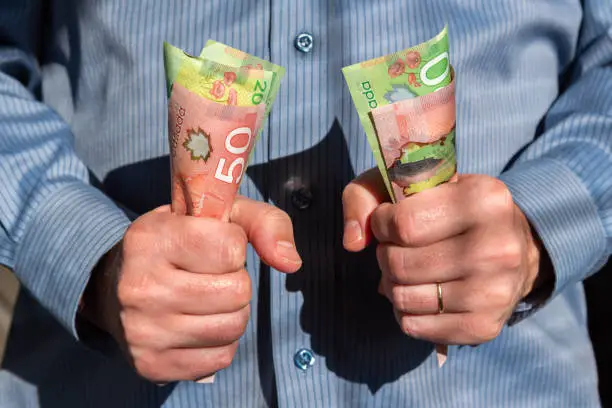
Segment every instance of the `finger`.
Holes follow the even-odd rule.
[[[234,272],[244,267],[246,256],[247,237],[242,228],[236,225],[210,218],[204,218],[177,216],[170,214],[158,214],[158,216],[166,218],[163,231],[159,232],[161,238],[157,249],[165,254],[169,262],[176,267],[190,272],[208,274],[218,274]]]
[[[228,345],[241,338],[245,331],[248,324],[250,313],[250,306],[247,306],[236,312],[204,316],[186,315],[174,315],[165,327],[172,337],[172,343],[169,348],[201,348]]]
[[[296,249],[291,219],[285,212],[271,205],[242,197],[238,197],[233,205],[230,217],[230,221],[242,227],[254,248],[262,260],[270,266],[282,272],[291,273],[296,271],[302,266],[302,261]]]
[[[250,316],[250,306],[248,305],[240,310],[234,312],[212,315],[192,315],[167,313],[163,314],[159,313],[154,316],[135,312],[126,312],[122,318],[123,330],[121,343],[144,349],[151,349],[162,350],[174,348],[197,348],[226,345],[238,340],[244,332]]]
[[[152,210],[152,212],[157,213],[171,213],[171,206],[169,205],[163,205]]]
[[[441,284],[442,300],[442,304],[439,303],[438,290],[437,284],[433,283],[417,285],[397,285],[387,279],[383,279],[382,285],[385,296],[393,303],[395,309],[403,313],[416,315],[439,314],[441,305],[444,313],[461,313],[470,311],[461,295],[465,293],[464,288],[466,284],[462,281],[457,281],[445,282]]]
[[[396,204],[382,204],[372,213],[371,224],[373,233],[379,242],[392,243],[408,247],[423,247],[462,233],[471,227],[478,219],[477,215],[472,212],[470,203],[466,201],[459,184],[445,184],[409,197]]]
[[[475,345],[484,343],[492,340],[498,336],[503,327],[503,320],[495,318],[485,314],[465,313],[460,313],[446,314],[434,315],[399,315],[401,329],[411,337],[428,341],[439,344],[456,345]]]
[[[246,269],[239,271],[220,275],[198,274],[188,273],[179,270],[174,272],[161,282],[162,293],[156,298],[156,302],[161,305],[166,305],[169,309],[178,313],[196,315],[206,315],[228,313],[240,310],[249,304],[252,298],[252,284]]]
[[[389,200],[388,194],[382,178],[378,169],[374,168],[362,174],[346,186],[343,192],[342,200],[343,204],[344,224],[343,244],[345,249],[352,251],[361,251],[368,245],[371,240],[370,217],[373,212],[379,204]]]
[[[389,244],[379,244],[377,248],[377,255],[378,263],[384,275],[397,284],[412,285],[450,281],[463,278],[471,273],[471,253],[470,248],[471,242],[467,236],[463,235],[421,248],[412,248]]]
[[[192,381],[207,377],[216,372],[226,368],[231,364],[238,346],[238,341],[232,344],[227,346],[196,349],[172,349],[160,352],[146,351],[148,352],[134,357],[134,364],[136,369],[140,375],[155,383],[165,383],[179,381]]]

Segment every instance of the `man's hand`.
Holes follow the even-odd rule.
[[[396,204],[383,203],[386,194],[378,171],[374,169],[364,174],[346,187],[343,197],[345,224],[344,247],[351,251],[361,251],[373,235],[378,241],[377,255],[382,274],[380,291],[393,303],[398,321],[403,331],[411,336],[440,344],[479,344],[494,339],[498,335],[519,301],[532,291],[538,272],[541,246],[532,234],[528,221],[513,201],[510,192],[500,180],[482,175],[461,175],[458,182],[446,184],[410,197]],[[437,284],[441,284],[445,313],[439,314]]]
[[[90,282],[87,292],[95,294],[85,300],[89,317],[95,310],[93,321],[111,334],[122,346],[138,373],[152,382],[163,383],[181,380],[198,380],[230,365],[237,347],[237,342],[244,332],[249,318],[251,294],[251,282],[245,267],[247,241],[251,243],[264,262],[279,270],[290,273],[300,269],[301,260],[295,248],[291,221],[285,213],[273,206],[238,197],[233,207],[229,223],[208,219],[173,215],[168,207],[162,207],[144,215],[135,221],[128,230],[121,244],[109,254]]]

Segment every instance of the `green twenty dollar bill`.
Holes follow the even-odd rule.
[[[281,81],[285,73],[285,69],[282,67],[219,42],[213,40],[209,40],[201,51],[200,58],[205,58],[227,65],[244,68],[262,70],[274,73],[274,77],[272,81],[263,83],[259,88],[260,92],[265,92],[268,97],[265,101],[266,105],[266,118],[269,113],[280,86]]]
[[[409,153],[424,145],[406,145],[395,158],[386,157],[381,147],[380,139],[388,135],[378,134],[371,113],[382,107],[410,99],[417,99],[431,94],[450,85],[453,78],[449,52],[448,29],[445,27],[438,35],[426,42],[394,53],[362,62],[343,68],[343,73],[378,166],[393,202],[404,197],[398,197],[397,188],[394,190],[389,177],[390,159],[404,165],[413,160]],[[420,191],[425,187],[439,184],[441,180],[445,181],[449,177],[437,175],[428,182],[421,181],[419,187],[403,189],[405,195]],[[452,153],[454,160],[454,149]]]
[[[170,100],[173,84],[178,82],[192,92],[219,103],[240,106],[254,106],[261,105],[265,106],[264,114],[258,126],[258,131],[255,138],[260,136],[279,90],[281,81],[285,73],[285,69],[272,63],[216,41],[209,40],[201,51],[200,56],[196,57],[188,54],[181,49],[164,42],[164,62],[166,78],[167,95]]]

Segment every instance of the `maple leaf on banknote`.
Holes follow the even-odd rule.
[[[183,145],[186,150],[191,154],[191,159],[195,161],[202,160],[206,162],[209,157],[212,150],[210,143],[210,136],[202,130],[198,128],[197,130],[188,131],[188,135]]]

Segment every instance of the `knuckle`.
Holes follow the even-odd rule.
[[[266,223],[271,222],[279,223],[284,224],[292,224],[292,220],[287,213],[274,206],[270,206],[270,208],[264,214],[263,218]]]
[[[394,286],[391,291],[392,293],[392,302],[395,308],[401,311],[405,312],[409,310],[412,306],[421,302],[418,296],[415,296],[410,290],[406,290],[399,286]]]
[[[232,283],[232,288],[234,297],[239,305],[239,306],[243,307],[250,303],[252,296],[252,286],[250,278],[247,272],[243,270],[238,276]]]
[[[149,351],[140,353],[138,357],[133,360],[134,367],[138,374],[145,378],[155,382],[161,379],[161,371],[159,365],[158,360],[156,353]]]
[[[491,341],[498,337],[502,330],[503,326],[499,321],[494,321],[489,323],[481,325],[479,332],[479,336],[482,341],[487,342]]]
[[[141,289],[141,287],[135,285],[130,282],[126,282],[126,280],[124,277],[119,283],[117,287],[117,298],[122,306],[133,306],[138,305],[143,303],[146,295],[146,291]]]
[[[231,317],[226,320],[225,325],[225,331],[227,339],[232,342],[239,339],[244,333],[246,329],[249,320],[250,312],[248,307],[238,312],[233,313]]]
[[[417,290],[413,290],[409,287],[395,286],[392,290],[393,303],[396,308],[405,312],[409,312],[417,308],[422,308],[426,306],[430,303],[430,299],[421,292]]]
[[[523,253],[523,246],[519,239],[515,237],[506,237],[505,239],[501,239],[497,242],[484,245],[481,249],[478,259],[487,265],[484,269],[490,271],[492,266],[497,270],[517,269],[522,265]]]
[[[226,368],[230,366],[233,360],[234,356],[236,352],[236,347],[233,345],[229,345],[231,346],[226,346],[221,349],[217,360],[221,368]]]
[[[465,316],[460,319],[458,324],[460,329],[467,337],[472,339],[476,344],[480,340],[480,336],[481,328],[482,323],[476,319]]]
[[[513,288],[507,284],[503,283],[502,284],[492,285],[488,288],[487,298],[487,304],[495,306],[502,308],[506,308],[513,304],[515,296]]]
[[[501,266],[510,269],[516,269],[520,267],[522,263],[522,246],[519,240],[515,238],[507,240],[504,244],[500,252],[500,260]]]
[[[384,245],[379,245],[379,249],[376,251],[380,253],[380,259],[388,268],[387,272],[393,281],[401,281],[404,275],[405,264],[405,260],[401,250]]]
[[[472,342],[478,344],[488,342],[496,338],[500,333],[503,326],[500,322],[495,320],[493,321],[487,318],[483,318],[482,316],[469,316],[471,317],[466,317],[461,320],[461,329],[468,337],[472,339]]]
[[[240,227],[231,224],[227,226],[229,227],[227,234],[222,234],[222,238],[220,241],[220,250],[221,260],[231,269],[238,269],[244,266],[244,263],[246,259],[246,250],[247,240],[246,235]]]
[[[177,374],[175,375],[182,379],[187,379],[194,380],[198,378],[200,373],[204,372],[208,372],[211,370],[206,370],[206,363],[202,364],[202,362],[197,358],[187,358],[191,357],[184,354],[180,355],[174,354],[172,360],[169,361],[169,365],[171,366],[171,370]]]
[[[138,316],[128,315],[125,311],[120,314],[122,328],[120,333],[121,337],[120,342],[124,343],[131,348],[165,348],[167,337],[165,331],[161,329],[158,323]]]
[[[146,251],[150,246],[150,241],[151,229],[145,220],[138,219],[128,227],[122,242],[122,250],[124,254],[134,254]]]
[[[515,289],[508,285],[501,286],[501,289],[502,287],[498,296],[503,306],[509,307],[514,305],[516,297]]]
[[[148,338],[148,334],[143,329],[141,325],[136,325],[132,323],[131,319],[123,317],[122,322],[125,340],[128,345],[132,346],[137,346],[142,344],[144,340]]]
[[[488,205],[495,214],[511,214],[514,208],[514,204],[512,196],[509,190],[501,180],[492,177],[487,187],[488,192],[486,194],[488,195],[487,202]]]
[[[407,296],[401,288],[397,286],[393,286],[391,290],[392,303],[397,310],[404,311],[406,307],[405,306],[409,301],[409,296]]]
[[[487,176],[483,176],[473,180],[476,184],[477,182],[476,187],[481,193],[489,195],[494,195],[506,189],[505,185],[500,179],[493,177]]]
[[[133,307],[138,308],[146,306],[151,306],[155,299],[160,298],[160,286],[155,282],[154,273],[141,273],[128,267],[124,267],[119,278],[116,288],[116,294],[119,304],[124,307]]]
[[[400,210],[394,213],[392,217],[392,224],[398,238],[401,243],[408,246],[418,245],[422,238],[419,233],[417,228],[415,228],[416,222],[412,211]]]
[[[499,179],[492,177],[483,176],[471,178],[467,186],[468,188],[470,201],[474,208],[478,212],[497,219],[501,216],[505,216],[511,214],[514,209],[514,203],[510,192],[506,185]]]
[[[486,294],[486,304],[493,308],[499,307],[504,308],[509,306],[512,302],[514,297],[510,288],[505,285],[491,285]]]
[[[289,215],[284,211],[274,206],[270,205],[266,205],[262,210],[262,212],[258,217],[261,222],[270,222],[270,220],[275,221],[287,222],[291,222]]]

